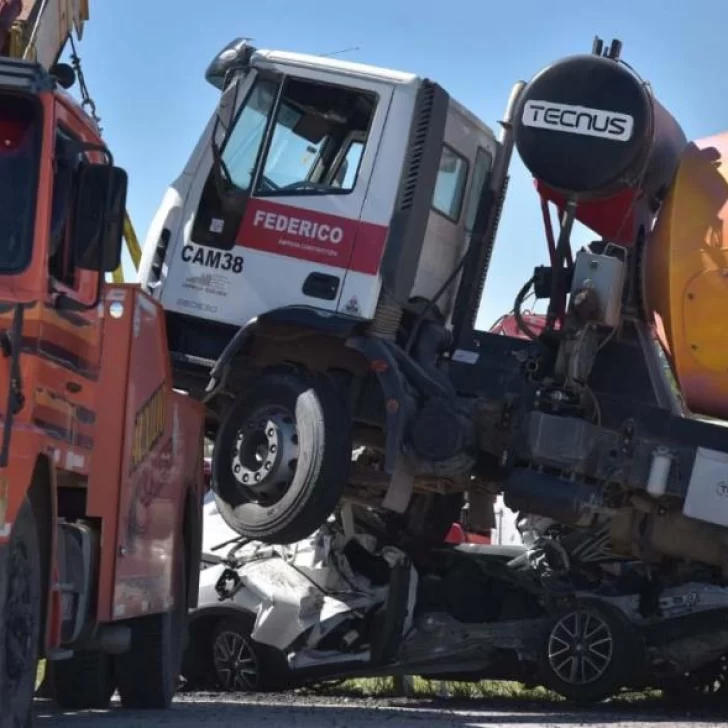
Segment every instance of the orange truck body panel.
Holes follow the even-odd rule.
[[[728,297],[728,148],[728,134],[724,133],[690,144],[685,150],[677,173],[645,253],[645,298],[655,323],[656,331],[675,373],[686,405],[691,412],[721,419],[728,419],[728,347],[726,341],[725,309],[719,304]]]
[[[173,390],[163,310],[135,285],[105,285],[99,304],[86,311],[64,311],[56,305],[49,287],[49,245],[55,129],[60,124],[86,142],[101,143],[93,125],[73,101],[63,94],[45,92],[38,95],[43,111],[43,140],[41,149],[32,261],[19,275],[0,276],[0,333],[11,331],[17,304],[22,304],[21,344],[19,359],[24,404],[12,420],[8,465],[0,471],[0,545],[8,542],[14,520],[33,482],[38,462],[49,463],[52,510],[71,499],[75,504],[74,516],[97,526],[100,538],[96,619],[102,623],[167,610],[173,605],[172,566],[179,552],[186,505],[201,509],[203,494],[204,411],[202,405]],[[53,587],[56,576],[56,528],[52,529],[46,649],[59,646],[60,597]],[[72,295],[81,302],[93,303],[99,274],[77,270]],[[11,356],[0,356],[0,428],[5,427],[6,397],[11,385]]]

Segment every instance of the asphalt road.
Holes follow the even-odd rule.
[[[597,728],[689,728],[703,728],[728,725],[719,715],[696,715],[671,713],[654,705],[626,704],[605,705],[596,709],[576,710],[564,704],[480,701],[458,702],[448,700],[432,701],[305,697],[290,694],[246,697],[211,695],[192,695],[179,697],[172,710],[164,712],[136,713],[123,712],[117,709],[94,713],[62,713],[43,703],[36,705],[36,728],[152,728],[167,726],[178,728],[201,728],[205,726],[220,728],[374,728],[381,725],[393,728],[574,728],[579,725]]]

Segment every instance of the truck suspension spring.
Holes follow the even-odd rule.
[[[402,307],[386,294],[382,293],[379,299],[373,320],[369,328],[370,335],[390,340],[395,340],[398,331],[402,316]]]

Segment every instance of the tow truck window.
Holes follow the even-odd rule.
[[[54,157],[54,182],[51,215],[51,223],[49,253],[49,263],[50,275],[57,281],[71,288],[76,286],[76,270],[72,247],[68,233],[75,175],[80,158],[76,150],[76,142],[71,134],[59,128],[56,134]]]
[[[273,130],[256,190],[256,195],[267,196],[326,194],[351,192],[355,187],[361,158],[364,152],[367,135],[376,109],[376,99],[373,95],[345,88],[290,78],[286,83],[276,114]],[[352,137],[359,137],[356,146],[352,141]],[[344,166],[344,175],[338,174]]]
[[[465,226],[467,232],[472,232],[474,226],[480,200],[487,181],[490,175],[492,164],[492,155],[480,146],[477,151],[469,195],[465,215]]]
[[[457,223],[460,217],[468,170],[468,164],[465,158],[460,155],[447,145],[443,145],[433,198],[432,207],[439,213]]]
[[[39,110],[33,101],[16,96],[0,96],[0,273],[17,273],[27,266],[31,257],[33,242],[42,128]]]

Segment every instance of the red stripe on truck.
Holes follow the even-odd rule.
[[[372,275],[378,272],[388,233],[388,227],[258,199],[251,199],[237,237],[237,244],[243,247]]]

